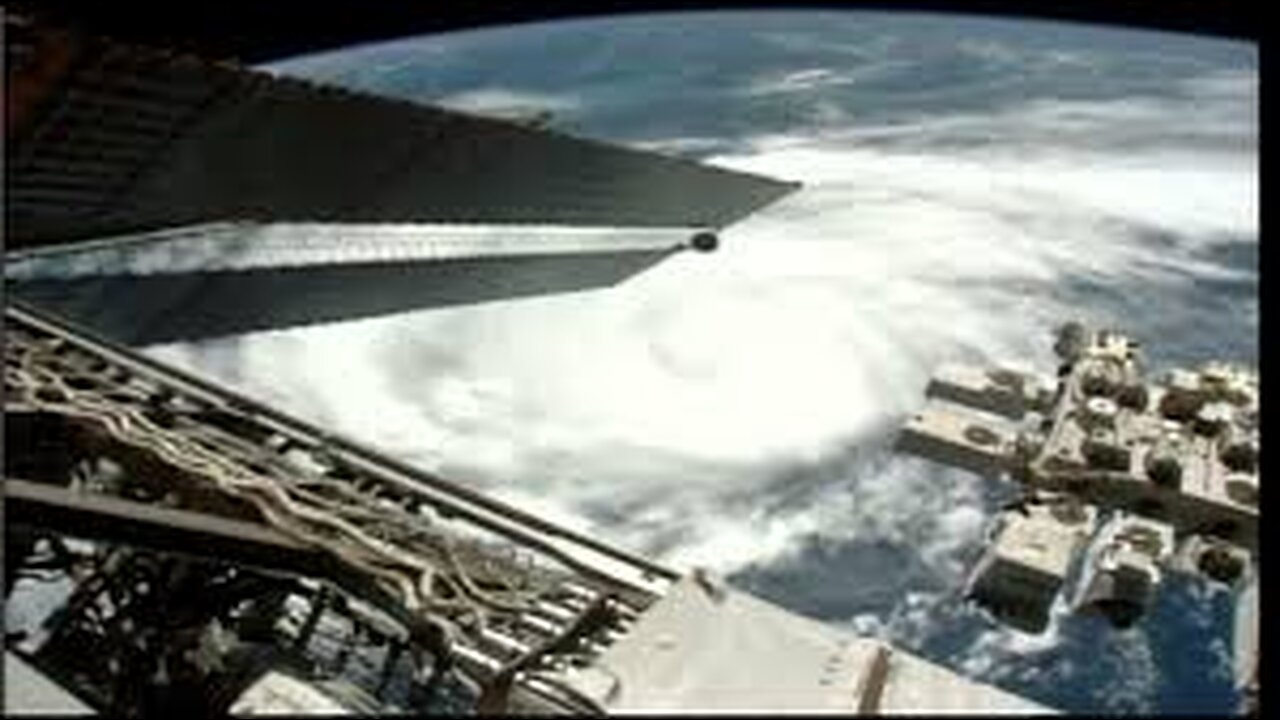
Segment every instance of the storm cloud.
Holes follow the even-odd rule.
[[[695,154],[715,164],[804,182],[804,190],[724,231],[721,251],[676,256],[614,288],[148,349],[155,356],[206,371],[317,422],[676,567],[712,566],[741,585],[802,612],[894,638],[958,669],[1066,708],[1147,711],[1161,707],[1160,638],[1141,630],[1108,638],[1115,651],[1102,670],[1079,662],[1094,653],[1090,634],[1058,617],[1042,637],[1031,638],[994,626],[954,596],[1001,490],[977,479],[889,453],[894,428],[921,404],[929,373],[942,362],[1008,360],[1051,368],[1049,331],[1065,319],[1122,328],[1144,341],[1158,367],[1224,356],[1249,362],[1257,357],[1258,279],[1257,70],[1247,51],[1235,63],[1178,61],[1162,55],[1168,83],[1143,80],[1143,92],[1100,91],[1090,99],[1076,87],[1057,98],[999,89],[1001,101],[943,111],[942,84],[916,108],[868,120],[834,97],[877,75],[890,87],[901,72],[887,42],[868,58],[833,40],[825,57],[875,63],[860,76],[791,52],[774,67],[757,67],[722,96],[788,104],[790,119],[749,134],[692,132],[645,140],[649,146]],[[1116,61],[1085,45],[1075,51],[1047,46],[1033,69],[1116,70]],[[1031,52],[1000,37],[955,51],[977,63],[1017,63]],[[522,88],[505,77],[474,83],[475,98],[502,86],[505,98],[559,98],[545,83]],[[1202,639],[1221,629],[1222,601],[1204,601]],[[590,84],[556,109],[591,115]],[[1096,679],[1097,697],[1070,688],[1085,675]],[[404,77],[407,51],[400,46],[396,74]],[[795,27],[768,40],[782,48]]]

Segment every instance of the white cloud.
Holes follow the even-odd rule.
[[[1109,664],[1114,663],[1124,670],[1112,674],[1104,683],[1100,693],[1104,709],[1109,712],[1136,714],[1147,714],[1153,711],[1154,695],[1159,683],[1159,672],[1147,635],[1140,632],[1121,632],[1108,635],[1101,656]]]
[[[852,84],[857,80],[858,74],[846,71],[840,72],[827,68],[807,68],[807,69],[765,73],[759,76],[742,91],[742,95],[755,96],[821,90]]]
[[[1212,255],[1228,244],[1257,244],[1258,231],[1257,127],[1231,116],[1257,87],[1226,76],[1200,83],[1181,109],[1165,100],[1039,103],[988,116],[933,117],[911,124],[757,138],[742,150],[712,159],[721,165],[804,181],[804,190],[724,232],[720,252],[680,255],[614,289],[460,308],[152,350],[158,355],[198,365],[206,354],[234,347],[241,381],[252,392],[350,434],[676,566],[709,565],[721,571],[788,560],[810,541],[827,546],[872,539],[911,549],[927,571],[948,584],[961,580],[986,518],[981,481],[959,473],[924,472],[919,461],[887,456],[891,428],[920,404],[929,373],[941,361],[1015,357],[1051,368],[1048,332],[1062,319],[1125,320],[1138,335],[1153,331],[1137,316],[1118,317],[1106,297],[1071,290],[1083,282],[1176,314],[1206,280],[1257,284],[1257,268],[1224,265]],[[1060,605],[1048,630],[1039,637],[992,629],[956,655],[954,665],[985,680],[1044,684],[1086,670],[1066,664],[1039,671],[1035,663],[1062,643]],[[911,592],[885,617],[855,612],[854,626],[916,647],[927,642],[941,620],[967,617],[945,593]],[[1121,658],[1104,692],[1113,711],[1150,708],[1156,668],[1144,635],[1114,639]],[[485,89],[460,97],[475,108],[536,102],[549,109],[571,107],[572,101]],[[1179,121],[1203,131],[1201,120],[1220,124],[1188,145],[1176,132]],[[789,80],[793,87],[832,80],[816,72]],[[1256,317],[1256,299],[1240,301],[1238,317]],[[1117,133],[1151,140],[1132,144],[1116,141]]]
[[[720,513],[721,503],[767,485],[772,468],[813,461],[851,444],[882,448],[883,431],[919,404],[928,373],[939,361],[961,357],[1022,357],[1049,363],[1047,331],[1062,318],[1098,312],[1024,291],[1085,278],[1116,286],[1246,276],[1198,257],[1208,247],[1257,235],[1257,171],[1246,153],[1163,150],[1105,154],[1050,147],[1020,159],[995,150],[931,151],[877,147],[840,134],[761,138],[742,154],[714,158],[718,164],[805,181],[805,190],[725,232],[720,253],[679,256],[617,288],[591,293],[444,310],[240,338],[241,377],[256,391],[390,449],[430,464],[448,466],[491,488],[520,488],[574,513],[612,501],[646,519],[600,532],[633,542],[637,526],[687,538],[666,560],[713,563],[725,570],[779,555],[803,537],[863,527],[853,518],[905,526],[928,521],[937,534],[922,545],[940,563],[975,535],[977,502],[971,497],[943,509],[918,500],[926,489],[891,474],[857,480],[858,500],[877,512],[858,513],[837,492],[851,481],[834,478],[826,498],[839,512],[813,507],[770,518]],[[1134,227],[1164,230],[1178,241],[1172,249],[1137,242]],[[198,362],[200,347],[158,352]],[[470,97],[515,100],[521,94],[481,90]],[[1042,111],[1033,107],[1022,118],[1030,124],[1046,122]],[[929,137],[946,118],[916,129]]]
[[[581,99],[571,95],[534,92],[498,87],[482,87],[433,99],[433,103],[456,110],[478,114],[506,118],[530,116],[538,113],[547,112],[555,114],[574,111],[581,106]]]

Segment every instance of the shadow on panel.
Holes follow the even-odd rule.
[[[243,333],[365,318],[416,310],[611,286],[663,260],[677,249],[639,251],[453,260],[417,263],[378,263],[261,269],[226,272],[102,276],[61,280],[47,279],[8,283],[8,292],[35,305],[62,314],[119,342],[135,345],[188,341]]]

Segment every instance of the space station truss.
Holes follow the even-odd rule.
[[[270,223],[243,221],[203,224],[102,238],[86,242],[14,251],[7,255],[5,277],[12,295],[93,328],[111,338],[132,345],[184,341],[388,315],[402,312],[611,287],[676,254],[696,249],[712,233],[677,227],[598,227],[542,225],[387,223]]]
[[[607,714],[641,712],[1047,712],[1036,703],[963,677],[880,640],[795,615],[697,571],[685,574],[566,528],[136,352],[129,345],[185,340],[614,284],[678,251],[715,249],[717,231],[796,189],[794,184],[529,127],[282,77],[238,64],[120,42],[6,12],[6,283],[11,295],[4,312],[6,604],[62,586],[66,602],[37,624],[6,635],[6,708],[139,715],[480,711]],[[994,546],[988,581],[973,588],[1036,621],[1102,506],[1119,503],[1136,517],[1113,517],[1080,603],[1110,611],[1120,601],[1141,604],[1169,566],[1253,579],[1257,533],[1256,383],[1223,368],[1175,378],[1142,396],[1121,340],[1100,336],[1076,342],[1058,394],[1031,375],[958,369],[937,380],[930,393],[1019,420],[1036,412],[1040,430],[927,410],[907,425],[903,448],[980,472],[1014,475],[1037,493]],[[1256,675],[1257,644],[1240,672]],[[1028,540],[1054,547],[1028,554]]]
[[[1151,604],[1165,574],[1180,573],[1236,591],[1236,680],[1248,712],[1257,713],[1258,668],[1258,562],[1260,523],[1260,397],[1256,371],[1216,359],[1194,369],[1176,368],[1149,379],[1139,342],[1120,333],[1069,323],[1059,328],[1054,349],[1061,362],[1055,379],[1008,367],[942,366],[927,387],[928,404],[908,420],[897,439],[897,449],[961,469],[1019,483],[1023,495],[1004,509],[993,527],[987,554],[974,569],[967,593],[1000,620],[1025,631],[1038,632],[1046,628],[1051,608],[1072,575],[1078,579],[1068,604],[1075,612],[1101,614],[1120,630],[1136,623]]]
[[[183,341],[455,305],[611,286],[686,248],[712,249],[717,231],[796,189],[797,184],[418,103],[379,97],[168,50],[137,46],[7,13],[6,276],[13,294],[133,344]]]
[[[974,682],[875,640],[786,612],[735,590],[708,573],[681,574],[413,467],[28,308],[6,309],[5,384],[6,445],[5,484],[10,581],[62,565],[82,580],[43,636],[24,640],[19,660],[52,673],[97,708],[131,713],[146,705],[120,688],[179,672],[215,680],[250,647],[282,644],[326,658],[315,662],[348,664],[351,648],[334,660],[318,638],[343,621],[356,637],[378,637],[383,671],[320,687],[282,659],[218,702],[247,711],[278,711],[285,696],[299,709],[360,708],[414,707],[413,688],[440,703],[441,678],[454,678],[481,711],[623,712],[679,709],[716,712],[749,709],[854,713],[928,709],[1026,712],[1045,710],[1016,696]],[[244,584],[240,594],[202,610],[199,603],[159,635],[146,628],[156,617],[129,615],[180,589],[180,582],[196,583],[208,599]],[[408,689],[397,701],[381,699],[397,672]],[[95,647],[112,660],[84,665],[83,647]],[[79,612],[104,598],[111,600],[90,616]],[[250,620],[267,617],[267,630]]]
[[[6,14],[8,102],[6,106],[8,245],[10,249],[216,221],[392,223],[495,223],[661,227],[723,227],[795,189],[794,184],[412,102],[369,95],[167,50],[131,45]]]

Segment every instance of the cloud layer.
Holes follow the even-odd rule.
[[[1143,339],[1158,365],[1226,355],[1251,362],[1257,354],[1258,201],[1256,69],[1189,74],[1171,93],[1120,98],[1011,101],[994,110],[904,115],[891,122],[860,123],[836,105],[786,131],[744,138],[686,137],[657,142],[669,149],[698,148],[714,163],[805,182],[804,190],[726,231],[720,252],[679,256],[613,289],[151,349],[157,356],[203,369],[316,421],[675,566],[708,565],[797,610],[889,636],[965,672],[1067,707],[1138,711],[1160,707],[1154,638],[1144,632],[1106,636],[1115,649],[1101,670],[1080,661],[1091,640],[1059,617],[1043,637],[1030,638],[995,627],[954,597],[999,491],[975,478],[887,452],[894,428],[920,405],[929,373],[943,361],[1011,360],[1051,368],[1049,331],[1067,318],[1120,327]],[[852,87],[835,71],[803,63],[760,74],[741,94],[786,96]],[[463,98],[475,106],[529,102],[550,108],[563,99],[483,86]],[[1088,676],[1102,695],[1084,700],[1065,690]],[[1001,46],[976,44],[964,52],[999,63]],[[1045,60],[1070,65],[1091,57],[1087,52]],[[1199,609],[1206,618],[1222,614],[1217,600]]]

